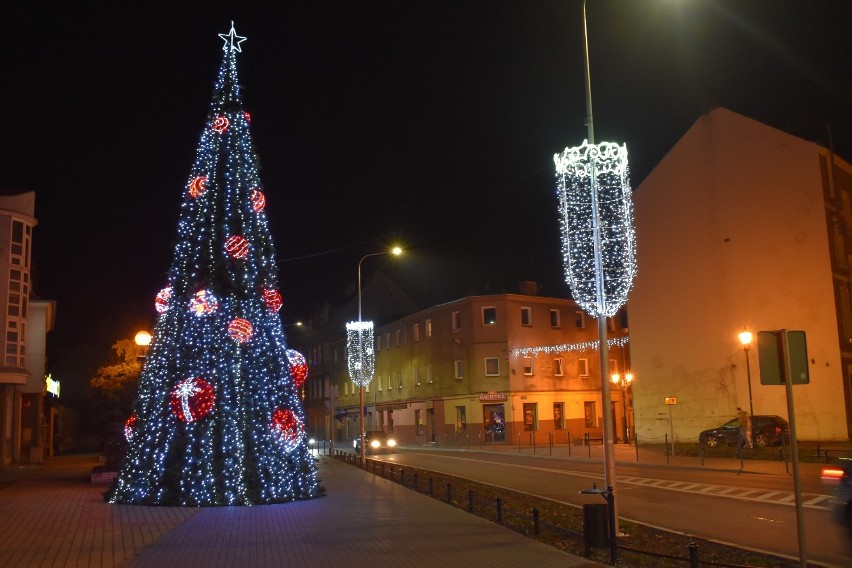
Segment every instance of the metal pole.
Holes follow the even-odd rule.
[[[744,347],[747,369],[747,380],[749,399],[749,407],[750,417],[754,417],[754,412],[752,398],[752,389],[750,373],[749,349],[749,345],[745,344]]]
[[[790,359],[788,330],[782,328],[781,333],[784,367],[784,376],[790,432],[790,441],[793,469],[794,492],[795,500],[800,564],[801,568],[808,568],[804,523],[804,516],[799,468],[798,446],[795,419],[792,385],[792,375]]]

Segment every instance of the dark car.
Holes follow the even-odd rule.
[[[754,415],[752,419],[752,440],[754,446],[763,447],[781,444],[789,430],[788,422],[777,415]],[[703,431],[699,434],[699,444],[714,447],[721,444],[738,445],[740,430],[740,423],[739,418],[734,418],[716,428]]]
[[[388,433],[381,431],[367,431],[364,435],[366,453],[377,453],[382,452],[395,451],[396,445],[395,439]],[[353,445],[356,453],[360,453],[360,438],[355,438]]]
[[[852,459],[840,459],[838,465],[828,465],[823,467],[821,476],[823,483],[832,489],[832,502],[836,511],[838,521],[845,525],[852,535]]]

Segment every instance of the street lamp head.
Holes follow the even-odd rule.
[[[619,383],[619,382],[621,378],[619,374],[617,373],[615,373],[611,375],[611,382],[615,384]]]
[[[628,385],[632,383],[633,379],[633,377],[632,373],[627,373],[625,376],[625,381]]]
[[[146,331],[139,331],[135,336],[134,340],[136,345],[142,347],[146,347],[150,345],[152,338],[150,333]]]
[[[396,246],[392,248],[391,251],[392,254],[397,256],[401,255],[403,251],[401,247],[397,246]]]
[[[744,330],[738,334],[739,341],[746,350],[752,341],[753,337],[752,333],[746,330]]]

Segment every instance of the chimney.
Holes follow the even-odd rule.
[[[530,280],[520,282],[519,287],[520,294],[524,295],[533,296],[538,296],[538,289],[536,281],[528,281]]]

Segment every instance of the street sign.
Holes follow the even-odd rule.
[[[786,368],[785,360],[789,360],[791,380],[792,384],[809,384],[809,375],[806,336],[804,331],[774,330],[776,331],[760,331],[757,335],[758,352],[761,384],[766,385],[780,385],[785,384]],[[782,343],[785,332],[787,337],[788,349],[786,357]]]
[[[675,397],[666,397],[665,400],[665,404],[668,405],[676,405],[677,403],[677,398]]]

